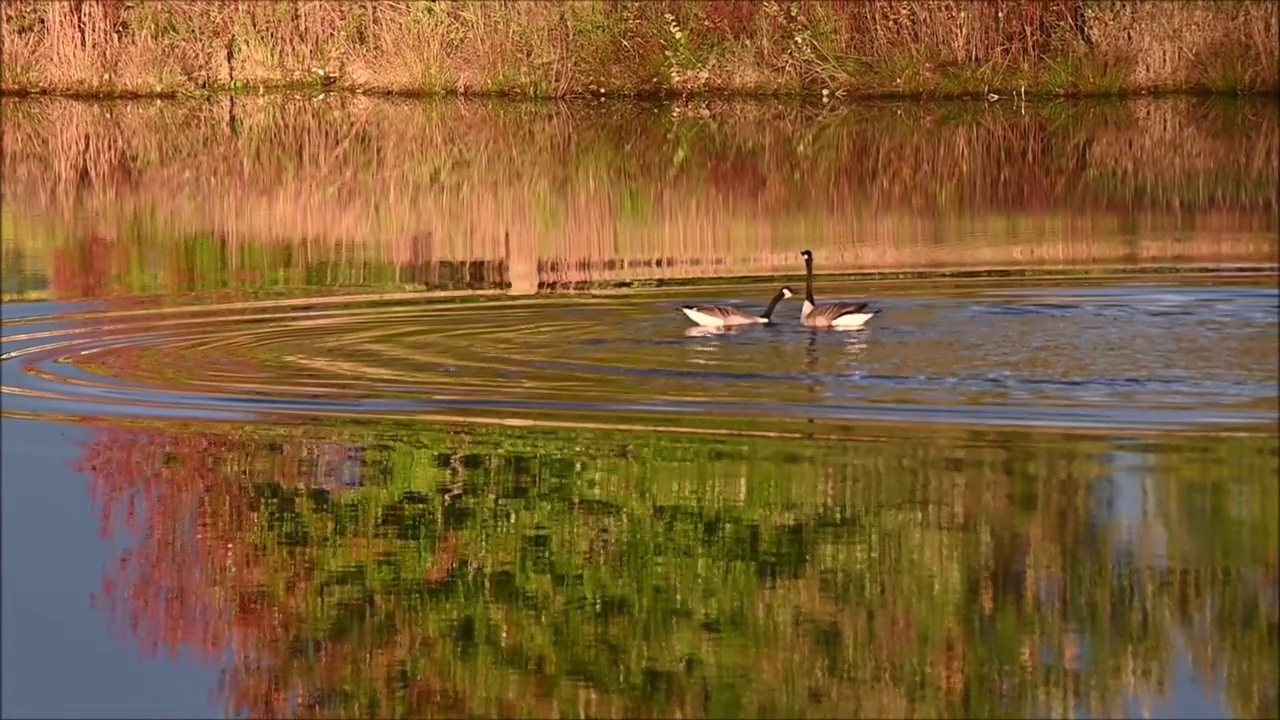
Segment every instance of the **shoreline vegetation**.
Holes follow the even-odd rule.
[[[138,2],[122,0],[6,0],[0,7],[0,92],[9,95],[40,93],[93,97],[142,97],[308,88],[405,95],[504,95],[525,97],[718,95],[804,95],[818,98],[1124,95],[1165,92],[1280,93],[1280,5],[1271,2],[1228,0],[1217,2],[1086,2],[1082,0],[1001,0],[994,2],[777,2],[773,0],[512,2]]]
[[[6,100],[2,174],[5,289],[50,290],[60,298],[213,290],[266,291],[323,287],[511,288],[514,293],[626,283],[694,282],[795,272],[801,247],[821,253],[823,273],[1069,269],[1166,265],[1275,265],[1280,106],[1263,100],[1181,99],[1010,104],[864,103],[838,107],[779,103],[682,101],[663,108],[620,101],[582,103],[422,102],[344,95],[317,98],[256,96],[181,101],[92,103],[52,98]]]

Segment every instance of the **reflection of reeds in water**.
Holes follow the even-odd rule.
[[[827,271],[1095,265],[1172,262],[1274,262],[1279,117],[1274,105],[1252,103],[1221,108],[1190,101],[1028,108],[1025,115],[1005,108],[913,105],[855,108],[845,113],[760,105],[696,104],[641,115],[634,108],[475,103],[411,104],[362,98],[323,100],[238,98],[196,103],[87,105],[63,101],[7,101],[3,179],[13,238],[46,250],[108,239],[114,250],[111,284],[187,290],[200,281],[224,287],[271,285],[281,269],[318,285],[432,282],[431,274],[466,275],[450,262],[500,263],[473,278],[529,290],[541,283],[707,277],[797,271],[796,250],[813,246]],[[219,246],[205,258],[200,244]]]
[[[222,687],[228,710],[260,716],[481,715],[705,716],[727,706],[704,704],[709,692],[748,715],[839,712],[840,716],[1026,714],[1086,705],[1093,712],[1116,711],[1124,693],[1158,694],[1172,673],[1172,635],[1200,631],[1203,646],[1221,651],[1203,667],[1238,678],[1226,692],[1238,713],[1255,717],[1275,710],[1258,680],[1274,670],[1276,638],[1239,620],[1256,611],[1275,622],[1257,587],[1256,547],[1223,566],[1206,559],[1241,527],[1270,527],[1257,502],[1235,519],[1221,500],[1210,503],[1210,527],[1169,548],[1169,569],[1121,562],[1090,497],[1106,445],[1087,440],[1018,441],[1018,435],[983,434],[826,448],[594,435],[411,433],[414,437],[270,432],[255,436],[177,429],[162,432],[101,428],[83,457],[109,534],[113,509],[131,508],[133,544],[105,585],[103,602],[144,647],[205,648],[210,661],[233,649]],[[1173,451],[1172,464],[1219,452],[1238,462],[1198,481],[1238,485],[1250,499],[1259,499],[1275,441],[1224,441]],[[1162,510],[1158,522],[1184,530],[1180,512],[1198,512],[1202,502]]]

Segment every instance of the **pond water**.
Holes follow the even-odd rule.
[[[1273,102],[1183,100],[1088,103],[888,103],[838,107],[702,101],[671,105],[478,103],[241,96],[195,102],[129,103],[5,100],[3,324],[3,714],[220,717],[631,716],[1276,716],[1280,647],[1280,289],[1277,280],[1280,107]],[[799,325],[804,247],[815,251],[818,300],[865,299],[881,312],[861,331],[810,330]],[[679,306],[715,302],[758,313],[782,284],[797,290],[768,324],[721,332],[694,329]]]
[[[760,312],[737,297],[764,294],[769,288],[747,287],[471,302],[423,297],[330,298],[324,303],[263,301],[143,310],[44,313],[6,322],[4,379],[7,413],[250,420],[320,415],[541,421],[565,426],[634,424],[812,435],[818,426],[917,423],[1149,430],[1232,428],[1274,422],[1278,412],[1277,290],[1269,279],[1226,277],[1176,281],[1146,278],[1069,285],[988,281],[950,288],[883,290],[874,299],[880,314],[861,331],[812,330],[799,324],[799,302],[783,305],[770,324],[707,331],[683,318],[681,302],[729,304]],[[818,285],[824,296],[852,295],[866,288]]]

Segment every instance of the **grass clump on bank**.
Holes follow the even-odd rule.
[[[1274,3],[1239,1],[1170,3],[1004,0],[997,2],[785,2],[744,0],[624,2],[589,0],[574,2],[163,2],[6,0],[0,12],[3,58],[0,91],[141,95],[313,85],[392,93],[510,94],[541,97],[708,92],[753,94],[832,93],[839,95],[966,95],[1023,90],[1031,95],[1163,91],[1280,92],[1279,11]]]

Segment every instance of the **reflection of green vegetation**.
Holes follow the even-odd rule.
[[[0,252],[0,292],[6,302],[12,299],[43,299],[47,294],[47,277],[32,271],[32,259],[24,248],[6,246]]]
[[[295,245],[246,243],[234,249],[227,241],[204,234],[171,236],[149,233],[131,224],[107,246],[96,238],[55,249],[55,276],[60,279],[59,292],[66,297],[92,296],[108,288],[93,283],[113,283],[108,292],[131,294],[165,294],[243,290],[261,294],[292,293],[305,289],[341,290],[351,288],[459,290],[503,286],[503,267],[491,262],[438,262],[428,269],[419,268],[409,271],[388,259],[339,253],[310,257]],[[37,273],[45,264],[17,248],[5,257],[13,259],[6,272],[27,275],[42,288],[46,277]],[[158,238],[162,238],[163,252],[156,247]]]
[[[444,433],[408,423],[358,430],[254,438],[201,435],[202,456],[153,454],[155,482],[180,487],[183,467],[206,467],[216,445],[220,480],[201,484],[202,527],[210,547],[241,546],[249,562],[211,564],[205,592],[233,593],[268,604],[270,623],[249,627],[228,689],[233,703],[267,709],[270,692],[299,690],[321,716],[475,714],[957,716],[1020,717],[1080,705],[1106,713],[1129,691],[1156,693],[1171,677],[1175,634],[1194,639],[1197,666],[1210,677],[1226,671],[1230,706],[1243,717],[1280,711],[1266,683],[1277,673],[1276,538],[1276,437],[1186,439],[1127,448],[1155,456],[1156,511],[1119,526],[1099,495],[1109,444],[1099,439],[1009,432],[974,432],[833,443],[623,433],[497,430]],[[130,433],[103,439],[99,452],[117,453],[139,442]],[[1163,565],[1140,551],[1156,534],[1165,537]],[[1216,454],[1232,462],[1205,462],[1194,479],[1173,470]],[[161,436],[165,447],[191,447],[177,434]],[[1199,487],[1218,488],[1222,499],[1204,503]],[[280,472],[303,483],[278,482]]]
[[[653,208],[652,198],[644,191],[637,187],[630,187],[623,190],[619,202],[619,217],[621,222],[640,222],[650,219]]]

